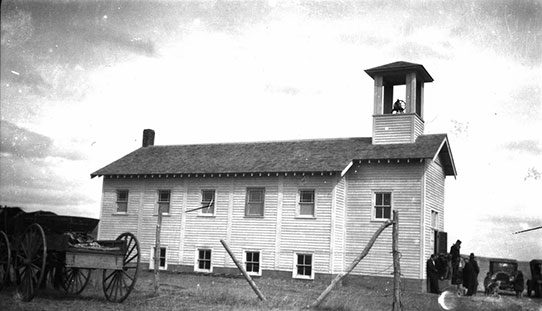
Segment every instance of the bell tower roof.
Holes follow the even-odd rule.
[[[424,67],[423,65],[408,62],[400,61],[395,62],[380,66],[365,70],[365,71],[371,78],[375,79],[376,76],[381,76],[385,77],[386,82],[395,85],[402,85],[406,84],[405,78],[407,73],[416,72],[419,77],[421,78],[421,82],[433,82],[434,80]]]

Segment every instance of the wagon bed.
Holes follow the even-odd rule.
[[[107,240],[97,241],[89,234],[97,227],[98,219],[57,215],[51,212],[41,212],[26,213],[18,208],[1,208],[0,213],[0,289],[7,283],[11,283],[12,274],[23,301],[30,301],[34,296],[36,288],[44,284],[47,277],[51,278],[55,285],[59,284],[68,293],[79,294],[86,286],[90,278],[91,271],[95,269],[103,269],[103,290],[107,299],[114,302],[121,302],[126,299],[135,285],[140,261],[140,248],[136,237],[130,233],[123,233],[114,240]]]

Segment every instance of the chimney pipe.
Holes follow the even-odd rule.
[[[143,133],[143,137],[142,146],[143,147],[153,146],[154,144],[155,133],[154,130],[150,129],[144,129]]]

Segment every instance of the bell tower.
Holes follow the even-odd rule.
[[[408,143],[413,143],[419,135],[423,135],[424,129],[423,113],[424,107],[424,83],[429,82],[433,82],[433,79],[427,71],[422,65],[406,62],[396,62],[365,70],[365,72],[374,79],[374,104],[372,144],[379,144]],[[400,99],[394,100],[394,86],[405,85],[405,89],[404,100]]]

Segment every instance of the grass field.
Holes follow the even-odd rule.
[[[38,291],[36,297],[30,302],[22,302],[16,298],[16,293],[13,287],[4,288],[0,293],[0,310],[78,310],[100,311],[111,310],[246,310],[299,310],[312,303],[328,285],[317,282],[263,278],[254,280],[268,300],[261,303],[246,281],[240,278],[209,276],[160,272],[160,295],[153,295],[153,273],[146,271],[141,272],[135,288],[127,299],[121,304],[108,302],[102,292],[101,270],[93,271],[93,277],[85,289],[79,296],[71,295],[48,287]],[[392,310],[392,293],[390,289],[379,289],[368,286],[361,287],[345,286],[334,290],[318,310]],[[470,297],[457,297],[451,294],[446,300],[447,306],[454,310],[525,310],[542,311],[542,301],[526,298],[519,299],[512,296],[504,296],[497,298],[480,296]],[[403,291],[402,296],[403,310],[444,310],[439,305],[437,295]]]

